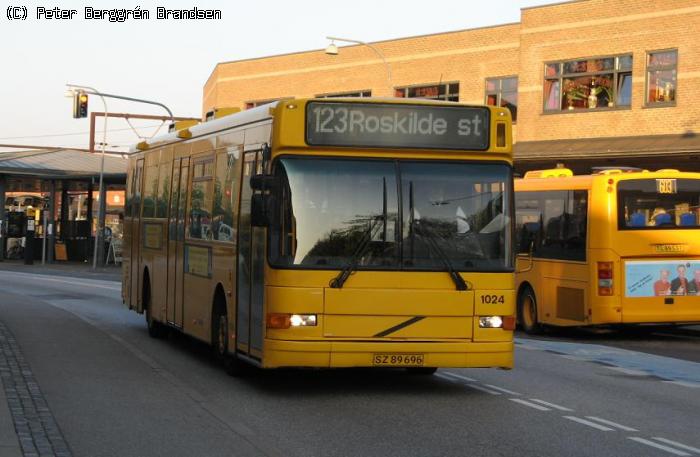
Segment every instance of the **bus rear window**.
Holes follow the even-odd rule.
[[[666,178],[664,179],[650,179],[626,180],[618,182],[618,226],[620,230],[665,229],[691,229],[700,227],[700,180],[686,179]]]

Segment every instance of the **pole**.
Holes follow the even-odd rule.
[[[385,67],[387,73],[387,77],[389,90],[389,96],[393,96],[393,91],[392,74],[391,67],[385,57],[383,53],[377,48],[371,44],[363,41],[343,38],[335,37],[331,37],[329,36],[325,38],[332,41],[337,41],[350,43],[362,45],[367,47],[374,51],[378,55],[382,61]]]
[[[104,258],[104,238],[105,222],[106,216],[107,192],[106,185],[101,185],[99,193],[98,214],[98,225],[101,231],[100,234],[100,238],[101,242],[99,248],[97,256],[97,264],[102,266]],[[101,160],[104,161],[104,155]]]
[[[4,260],[5,254],[5,205],[6,179],[4,175],[0,174],[0,262]]]
[[[104,113],[106,114],[104,117],[103,134],[103,138],[101,150],[101,156],[99,182],[99,195],[103,195],[104,177],[104,166],[105,152],[107,141],[108,108],[105,98],[106,94],[102,94],[94,88],[88,86],[68,85],[69,88],[85,89],[89,90],[92,94],[100,96],[104,107]],[[104,223],[104,215],[102,210],[103,206],[100,202],[98,217],[98,225],[95,236],[95,243],[93,253],[93,270],[97,269],[97,259],[98,249],[102,243],[103,229],[100,222]],[[160,103],[154,102],[150,103],[161,105]],[[122,98],[120,97],[112,96],[115,98]],[[170,110],[166,108],[171,115]],[[89,224],[93,224],[91,220]]]
[[[51,180],[50,185],[50,196],[48,208],[48,222],[46,236],[48,237],[47,256],[47,261],[51,264],[54,260],[55,238],[54,228],[55,224],[55,213],[56,209],[55,205],[56,199],[56,180]]]
[[[42,211],[43,213],[43,227],[42,236],[43,234],[42,243],[42,265],[45,265],[46,261],[47,238],[47,229],[48,221],[47,223],[48,215],[48,211]]]

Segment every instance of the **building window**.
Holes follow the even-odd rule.
[[[455,82],[450,83],[446,83],[426,85],[414,86],[399,88],[395,88],[395,97],[404,98],[419,98],[435,100],[455,101],[455,102],[459,101],[459,83]]]
[[[586,110],[618,107],[629,108],[631,104],[632,72],[632,54],[549,63],[545,63],[544,89],[544,111],[549,112],[582,109]]]
[[[486,93],[485,97],[487,105],[494,106],[507,107],[510,111],[512,116],[512,120],[516,122],[517,116],[517,77],[507,77],[503,78],[486,78]]]
[[[669,104],[674,104],[676,99],[677,61],[677,50],[666,50],[664,51],[656,51],[648,53],[647,58],[647,74],[646,76],[647,86],[646,105]]]
[[[365,90],[361,91],[357,91],[345,92],[325,94],[320,94],[315,97],[319,98],[345,97],[355,97],[362,98],[371,97],[371,90]]]

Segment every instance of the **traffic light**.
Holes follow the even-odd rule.
[[[88,114],[88,95],[83,92],[76,92],[74,96],[73,113],[73,118],[86,118]]]

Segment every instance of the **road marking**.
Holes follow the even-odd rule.
[[[503,388],[496,386],[488,384],[483,384],[487,387],[495,390],[500,391],[507,394],[514,395],[518,395],[516,396],[522,395],[522,394]]]
[[[662,450],[675,455],[682,456],[691,456],[691,454],[666,446],[662,445],[646,439],[638,437],[628,437],[628,439],[638,442],[642,444]]]
[[[531,399],[529,400],[549,407],[555,409],[562,411],[566,411],[570,412],[575,410],[555,404],[538,399]]]
[[[612,370],[620,372],[627,375],[636,376],[649,376],[649,373],[643,371],[625,368],[621,367],[613,366],[608,366],[605,368]]]
[[[549,411],[552,409],[524,400],[511,398],[509,400],[529,407],[540,411]]]
[[[464,376],[460,375],[450,372],[444,372],[444,374],[466,381],[471,382],[478,382],[478,380]]]
[[[596,423],[580,418],[573,416],[562,416],[565,418],[572,421],[597,429],[601,431],[614,431],[614,429],[600,425]]]
[[[515,347],[518,348],[528,350],[540,350],[539,348],[529,345],[522,343],[515,342]]]
[[[570,360],[580,362],[586,362],[590,360],[582,357],[572,355],[558,354],[561,357]]]
[[[685,387],[694,388],[700,388],[700,383],[684,381],[661,381],[669,384],[673,384]]]
[[[468,384],[469,387],[485,392],[492,395],[501,395],[501,393],[496,391],[494,391],[478,385],[476,384]]]
[[[586,416],[586,418],[591,420],[605,424],[626,431],[632,432],[636,432],[639,430],[618,423],[601,418],[593,416]]]
[[[693,447],[674,441],[670,440],[660,437],[653,437],[652,439],[663,442],[667,444],[675,446],[679,448],[700,454],[700,449]]]

